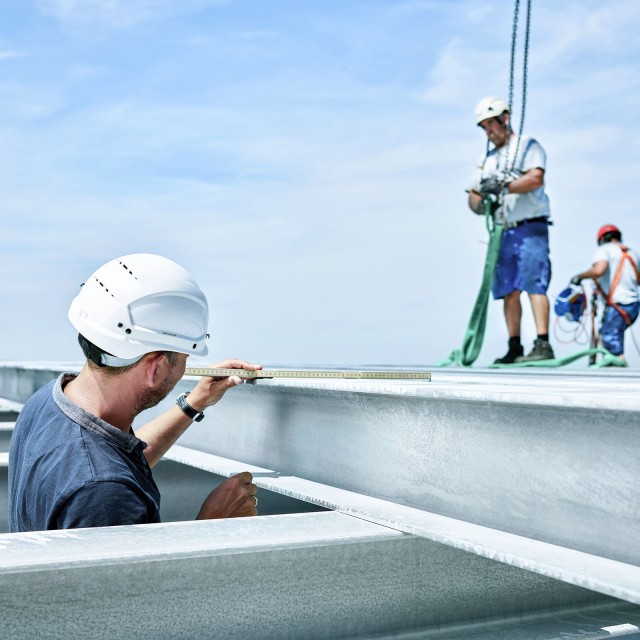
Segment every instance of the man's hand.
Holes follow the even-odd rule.
[[[496,175],[492,175],[488,177],[481,180],[479,187],[479,191],[483,196],[490,195],[500,195],[504,189],[505,185],[504,181],[500,179]]]
[[[582,277],[579,275],[575,275],[577,276],[572,277],[570,281],[570,284],[577,286],[579,286],[580,285],[582,281]]]
[[[196,519],[212,519],[253,516],[257,515],[257,498],[255,498],[257,487],[252,482],[253,478],[250,472],[242,472],[227,479],[209,494],[203,503]]]
[[[223,396],[226,391],[238,385],[242,384],[242,379],[236,376],[224,378],[203,376],[194,388],[189,395],[188,404],[198,411],[203,411],[207,408],[217,403]],[[228,359],[211,366],[216,368],[235,369],[241,369],[253,371],[262,369],[262,365],[254,364],[242,360],[234,359]]]

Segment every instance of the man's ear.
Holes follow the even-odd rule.
[[[154,387],[160,384],[164,379],[164,375],[161,370],[162,370],[163,361],[166,360],[166,355],[162,352],[153,352],[146,355],[143,360],[142,364],[144,368],[146,382],[148,387]]]

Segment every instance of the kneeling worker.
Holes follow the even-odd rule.
[[[578,285],[584,279],[593,279],[600,294],[604,298],[605,308],[600,335],[604,348],[624,361],[624,331],[634,323],[638,316],[640,309],[638,286],[640,275],[638,268],[638,255],[622,243],[622,235],[619,227],[609,224],[601,227],[597,235],[598,248],[595,253],[592,266],[585,271],[578,274],[571,279],[571,283]]]
[[[509,336],[507,355],[494,360],[498,364],[554,359],[554,353],[549,341],[549,302],[546,294],[549,285],[551,270],[549,255],[548,229],[550,212],[549,201],[544,188],[546,156],[543,148],[534,138],[522,136],[521,140],[511,129],[509,105],[497,97],[486,97],[479,102],[475,110],[476,124],[483,129],[492,148],[487,147],[487,152],[474,173],[473,183],[469,190],[468,206],[477,214],[483,214],[483,199],[489,195],[496,197],[498,206],[494,216],[505,225],[492,288],[494,299],[504,299],[504,313]],[[532,309],[537,333],[531,352],[525,355],[521,341],[521,295],[523,291],[528,294]]]
[[[231,388],[241,383],[240,377],[201,378],[187,398],[181,395],[175,407],[133,432],[133,418],[164,399],[183,376],[188,355],[207,355],[208,304],[204,294],[186,269],[166,258],[149,254],[136,254],[109,261],[89,278],[71,304],[68,318],[79,333],[78,339],[87,360],[79,375],[62,374],[57,380],[44,386],[27,401],[17,420],[10,446],[9,481],[9,525],[13,532],[152,523],[160,522],[160,495],[150,470],[185,430]],[[196,518],[205,519],[256,515],[257,498],[251,474],[245,471],[226,480],[207,496]],[[254,370],[262,367],[237,360],[228,360],[216,366]]]

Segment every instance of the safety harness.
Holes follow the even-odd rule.
[[[632,320],[626,311],[613,301],[613,295],[617,286],[621,278],[626,260],[632,265],[636,275],[636,282],[640,284],[640,272],[635,262],[629,253],[627,246],[619,244],[622,254],[617,270],[611,283],[608,294],[603,291],[597,279],[594,279],[596,289],[603,298],[605,302],[606,306],[611,306],[620,314],[627,326],[632,325]]]

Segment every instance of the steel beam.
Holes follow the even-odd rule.
[[[364,638],[412,633],[442,632],[473,624],[474,628],[500,620],[518,621],[533,613],[569,617],[582,612],[598,612],[602,619],[618,625],[624,605],[612,599],[446,546],[335,512],[257,518],[5,535],[0,537],[0,606],[3,636],[15,640],[38,638],[212,638]]]
[[[640,536],[640,504],[636,487],[640,486],[640,467],[634,462],[640,453],[640,431],[638,416],[640,384],[636,376],[542,376],[534,374],[448,374],[434,374],[432,383],[397,383],[260,381],[232,390],[219,405],[208,411],[204,421],[193,425],[178,443],[184,446],[294,476],[441,515],[635,565],[640,565],[640,547],[628,543]],[[194,383],[184,379],[175,392],[188,390]],[[149,414],[166,409],[174,400],[170,399]]]

